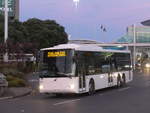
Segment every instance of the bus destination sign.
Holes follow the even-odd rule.
[[[54,52],[48,52],[47,56],[50,57],[62,57],[66,56],[66,52],[64,51],[58,51]]]

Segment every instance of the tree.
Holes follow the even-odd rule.
[[[18,21],[18,20],[13,21],[15,22],[10,22],[9,25],[9,36],[8,41],[10,41],[14,43],[14,44],[19,43],[26,42],[26,38],[28,35],[28,33],[26,29],[23,25],[23,23]]]
[[[42,48],[49,47],[51,47],[55,45],[66,43],[68,42],[67,34],[65,31],[64,27],[60,25],[53,20],[45,20],[45,21],[34,18],[33,18],[23,22],[19,22],[18,20],[12,21],[9,22],[9,34],[8,38],[7,43],[8,52],[13,53],[19,52],[20,53],[24,52],[27,53],[32,53]],[[3,16],[0,15],[0,39],[1,47],[6,47],[3,45],[4,39],[4,20]]]
[[[67,43],[68,41],[67,36],[68,38],[66,31],[65,33],[64,27],[61,26],[54,21],[48,20],[43,21],[38,19],[32,18],[34,19],[29,19],[29,20],[23,23],[23,24],[27,30],[28,32],[28,42],[32,42],[38,44],[38,49],[42,48],[49,47],[60,44]]]

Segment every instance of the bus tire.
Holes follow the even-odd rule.
[[[0,87],[0,95],[1,97],[4,93],[4,87]]]
[[[118,88],[122,86],[121,76],[119,75],[118,74],[117,81],[117,86]]]
[[[64,95],[61,93],[56,93],[55,96],[58,97],[62,97]]]
[[[95,84],[93,79],[91,79],[89,83],[89,90],[88,94],[91,95],[93,95],[95,92]]]

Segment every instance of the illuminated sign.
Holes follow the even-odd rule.
[[[48,52],[47,57],[62,57],[66,56],[66,52],[64,51],[57,51],[55,52]]]

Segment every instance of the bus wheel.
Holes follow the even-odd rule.
[[[120,75],[118,75],[117,80],[117,87],[121,87],[122,85],[122,83]]]
[[[4,88],[2,87],[0,87],[0,96],[2,96],[4,92]]]
[[[60,97],[64,95],[60,93],[56,93],[55,95],[56,97]]]
[[[95,92],[95,87],[94,80],[90,80],[89,87],[89,93],[88,91],[89,95],[93,95]]]

